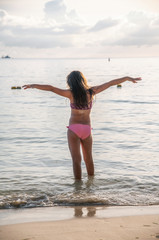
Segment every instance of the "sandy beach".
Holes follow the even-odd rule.
[[[86,240],[90,239],[95,240],[102,240],[106,239],[113,240],[136,240],[134,239],[147,240],[155,239],[159,238],[159,215],[153,215],[151,216],[135,216],[112,218],[107,218],[99,219],[95,218],[79,219],[74,219],[61,221],[47,222],[41,222],[6,225],[0,227],[0,239],[3,240],[53,240],[51,239],[60,240],[68,240],[72,239],[77,240]]]
[[[71,240],[69,239],[79,240],[83,239],[84,240],[88,239],[97,240],[131,240],[135,239],[144,240],[159,239],[159,222],[158,206],[152,207],[136,207],[109,208],[104,210],[97,208],[95,213],[94,210],[96,208],[83,208],[77,207],[74,212],[76,215],[68,217],[64,220],[60,220],[42,221],[42,212],[40,212],[41,216],[38,221],[34,222],[25,222],[25,210],[20,212],[20,215],[23,211],[23,222],[15,224],[5,224],[0,226],[0,240],[53,240],[51,239],[59,240]],[[73,208],[66,209],[69,215],[73,209]],[[34,209],[30,211],[36,214]],[[115,216],[115,209],[117,210],[116,217]],[[130,216],[130,210],[133,213]],[[27,209],[26,211],[26,219],[27,217]],[[46,212],[50,209],[46,209],[45,212]],[[60,213],[60,212],[59,209],[56,210]],[[125,208],[125,215],[123,214]],[[157,210],[154,214],[155,208]],[[132,211],[136,209],[136,212]],[[127,212],[127,216],[125,216]],[[68,214],[64,214],[65,216]]]

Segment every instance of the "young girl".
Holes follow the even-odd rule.
[[[86,79],[82,73],[78,71],[72,71],[67,77],[67,82],[69,89],[62,89],[49,85],[41,85],[37,84],[23,85],[24,89],[34,88],[47,91],[51,91],[70,100],[71,114],[69,122],[67,137],[68,135],[68,143],[73,163],[73,167],[74,175],[76,179],[81,179],[81,157],[80,146],[82,147],[82,151],[84,160],[86,165],[87,172],[89,176],[94,176],[94,167],[92,155],[92,142],[91,127],[90,114],[92,106],[93,96],[101,92],[114,85],[120,84],[126,81],[130,81],[134,83],[142,79],[138,78],[125,77],[113,80],[97,86],[89,87]]]

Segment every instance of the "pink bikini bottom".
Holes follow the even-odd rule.
[[[72,124],[69,126],[66,127],[68,128],[73,132],[81,139],[82,139],[82,140],[87,138],[91,133],[91,127],[90,125],[80,124]]]

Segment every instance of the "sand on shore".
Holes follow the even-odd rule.
[[[15,224],[0,226],[0,240],[89,240],[87,239],[96,240],[137,240],[135,239],[144,240],[148,240],[159,239],[159,215],[143,215],[139,216],[116,217],[106,218],[91,218],[87,217],[83,218],[75,218],[67,220],[54,221],[44,222],[39,222],[25,223]]]

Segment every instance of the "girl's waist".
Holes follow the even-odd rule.
[[[69,121],[69,124],[82,124],[91,125],[90,115],[89,117],[89,115],[79,114],[71,114]]]
[[[84,121],[76,120],[76,121],[72,119],[69,120],[69,125],[76,124],[88,125],[91,126],[91,122],[89,121]]]

